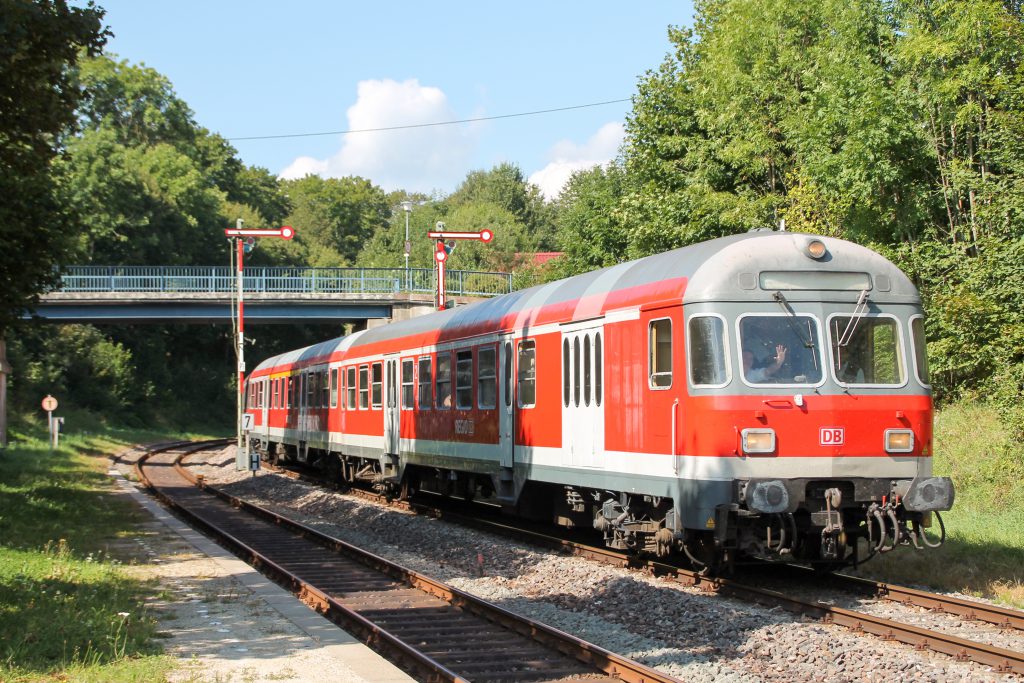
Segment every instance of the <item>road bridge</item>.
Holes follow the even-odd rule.
[[[236,277],[230,267],[204,266],[72,266],[65,269],[58,287],[42,296],[37,308],[25,316],[58,323],[230,323],[234,316]],[[374,325],[430,312],[434,308],[435,272],[431,269],[248,267],[244,274],[245,323],[350,323]],[[511,273],[467,271],[447,271],[446,288],[460,303],[511,292]]]

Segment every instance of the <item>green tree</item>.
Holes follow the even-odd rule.
[[[445,200],[446,204],[455,207],[472,204],[489,203],[501,208],[513,216],[533,234],[539,250],[554,250],[556,243],[553,209],[544,200],[540,188],[527,182],[519,167],[514,164],[502,163],[488,171],[471,171],[457,189]]]
[[[640,253],[776,223],[786,217],[794,228],[872,239],[919,234],[925,222],[922,200],[925,171],[921,152],[925,143],[913,121],[911,104],[890,68],[892,44],[897,37],[880,0],[804,2],[797,0],[709,0],[698,4],[694,32],[673,28],[669,35],[676,48],[659,70],[644,77],[627,128],[626,163],[632,189],[624,202],[624,217]]]
[[[292,254],[301,253],[306,265],[315,266],[346,266],[354,263],[358,254],[375,233],[387,227],[393,210],[384,192],[368,180],[356,177],[330,178],[309,175],[304,178],[282,182],[281,189],[287,196],[291,211],[285,220],[297,230],[295,245],[278,245],[267,248],[277,253],[288,249]]]
[[[559,197],[557,219],[559,243],[564,254],[558,261],[554,274],[565,276],[590,271],[624,261],[628,252],[629,242],[627,234],[619,219],[619,206],[624,195],[625,172],[620,164],[612,164],[606,167],[598,167],[574,173]]]
[[[0,0],[0,181],[0,244],[0,335],[55,277],[54,268],[73,246],[78,226],[58,197],[58,181],[50,162],[60,153],[76,122],[75,111],[84,94],[72,70],[83,55],[98,53],[108,36],[101,26],[103,12],[91,2],[84,7],[70,8],[64,0]]]

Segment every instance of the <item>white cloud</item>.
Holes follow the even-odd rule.
[[[553,200],[560,194],[564,186],[574,172],[606,164],[614,158],[624,138],[624,126],[616,121],[604,125],[581,146],[565,139],[554,145],[547,158],[552,159],[545,167],[529,176],[529,181],[539,187],[547,199]]]
[[[342,146],[336,154],[324,160],[302,157],[296,159],[279,174],[283,178],[294,178],[313,173],[326,177],[363,176],[388,191],[401,188],[411,191],[449,190],[462,180],[476,146],[479,127],[471,124],[452,126],[435,126],[376,132],[350,133],[342,137]],[[364,130],[461,119],[449,105],[446,95],[439,88],[423,86],[415,79],[400,82],[389,80],[369,80],[358,83],[356,102],[346,111],[349,130]]]

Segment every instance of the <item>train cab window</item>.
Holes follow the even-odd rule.
[[[380,362],[372,364],[371,400],[371,404],[373,408],[377,409],[381,408],[382,404],[383,366]]]
[[[369,407],[369,365],[361,365],[359,368],[359,409],[363,410]]]
[[[905,381],[905,363],[896,319],[885,316],[874,317],[838,315],[829,320],[829,333],[834,373],[838,383],[852,385],[880,385],[889,386],[902,385]]]
[[[478,407],[482,409],[494,409],[497,404],[497,383],[496,350],[494,346],[479,348],[477,361],[478,365],[477,378],[478,393],[477,397]]]
[[[774,315],[746,315],[739,319],[739,336],[742,379],[749,384],[815,385],[823,380],[817,320],[811,315],[786,313]]]
[[[406,359],[402,361],[401,372],[402,394],[402,410],[410,410],[415,408],[415,365],[413,359]]]
[[[330,407],[334,408],[338,406],[339,386],[339,368],[335,368],[331,370],[330,393]]]
[[[437,407],[446,409],[451,407],[451,353],[439,353],[437,356],[437,365],[435,383],[435,398]]]
[[[536,406],[536,342],[531,340],[518,343],[518,405],[521,409]]]
[[[921,316],[917,316],[911,319],[911,330],[914,349],[915,367],[918,380],[922,385],[927,386],[930,384],[930,378],[926,350],[926,338],[924,324],[924,318]]]
[[[688,333],[687,337],[690,381],[694,387],[723,387],[729,382],[726,345],[725,322],[721,317],[708,315],[692,316],[688,324]]]
[[[432,382],[431,371],[431,357],[422,357],[418,359],[418,408],[421,410],[427,410],[431,408],[431,401],[432,397],[431,386]]]
[[[347,367],[346,383],[347,401],[347,409],[355,409],[357,405],[357,398],[356,367]]]
[[[599,331],[594,338],[594,397],[595,405],[600,407],[603,399],[603,358],[602,335]]]
[[[456,383],[455,404],[458,409],[471,409],[473,404],[472,396],[473,392],[473,355],[471,350],[456,352]]]
[[[653,389],[666,389],[671,387],[673,379],[672,358],[673,353],[672,330],[672,321],[668,319],[653,320],[649,325],[649,387]]]

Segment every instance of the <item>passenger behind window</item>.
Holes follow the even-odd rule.
[[[754,368],[754,353],[749,350],[743,350],[743,370],[744,376],[750,383],[763,383],[769,381],[769,378],[776,376],[785,362],[787,349],[784,345],[779,344],[775,346],[776,352],[775,356],[770,363],[758,368]]]

